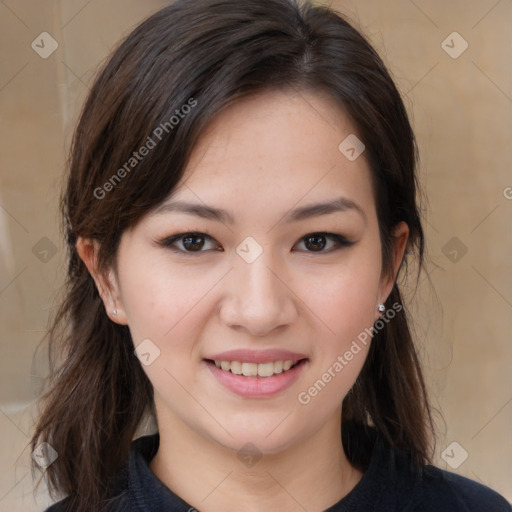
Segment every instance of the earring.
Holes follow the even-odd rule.
[[[114,309],[112,312],[113,315],[117,315],[118,312],[117,309]]]
[[[384,312],[385,310],[386,309],[384,304],[380,303],[378,306],[379,313],[380,312]]]

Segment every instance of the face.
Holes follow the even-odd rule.
[[[370,340],[363,343],[360,336],[380,315],[376,307],[387,298],[393,282],[382,273],[381,246],[370,172],[364,153],[351,162],[338,148],[343,139],[356,132],[344,114],[329,98],[309,93],[266,92],[238,103],[223,111],[208,128],[195,148],[182,180],[168,200],[123,234],[119,247],[116,270],[111,275],[111,296],[102,292],[111,320],[128,325],[136,348],[140,346],[142,365],[154,387],[159,421],[188,428],[204,439],[235,449],[250,441],[265,453],[276,453],[320,431],[328,422],[339,421],[342,401],[356,379],[367,356]],[[406,235],[396,238],[400,260]],[[120,313],[112,317],[113,303]]]

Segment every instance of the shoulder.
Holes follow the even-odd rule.
[[[351,442],[346,444],[354,454],[359,454],[351,460],[365,470],[362,480],[344,501],[355,510],[363,510],[359,505],[364,504],[368,509],[380,512],[398,511],[403,512],[512,512],[512,505],[502,496],[491,488],[471,479],[435,466],[427,465],[418,468],[413,465],[410,453],[400,448],[391,446],[384,437],[373,428],[369,428],[359,425],[358,431],[352,431]]]
[[[133,505],[125,492],[121,494],[112,497],[105,501],[101,507],[101,512],[129,512],[134,510]],[[76,504],[69,496],[53,504],[43,512],[75,512],[76,508]]]
[[[157,433],[140,437],[132,441],[129,459],[123,462],[117,472],[113,475],[109,485],[110,490],[107,494],[108,498],[104,500],[100,506],[102,512],[129,512],[133,510],[140,510],[139,502],[147,484],[151,484],[151,478],[155,480],[147,465],[149,461],[155,454],[159,444],[159,435]],[[69,496],[48,507],[44,512],[76,512],[76,497]]]
[[[60,501],[57,502],[48,507],[44,512],[68,512],[70,506],[70,502],[69,498],[65,498]]]
[[[464,476],[430,465],[425,465],[419,470],[414,470],[409,453],[399,449],[390,448],[391,454],[388,460],[390,464],[388,474],[391,480],[388,480],[396,495],[393,501],[399,505],[395,510],[408,510],[416,512],[430,512],[434,510],[438,512],[512,512],[512,506],[504,497],[489,487]]]
[[[133,510],[133,506],[124,494],[110,499],[103,504],[101,510],[103,512],[129,512]],[[74,502],[73,503],[69,497],[61,500],[53,504],[43,512],[75,512],[76,508]]]
[[[464,512],[479,512],[484,510],[488,512],[512,512],[512,506],[504,497],[492,489],[480,483],[458,474],[432,466],[425,466],[421,478],[416,482],[414,497],[416,503],[428,504],[429,508],[437,503],[436,510],[450,510]]]
[[[124,464],[113,476],[110,486],[110,491],[105,499],[98,505],[93,505],[81,504],[80,507],[82,510],[84,506],[93,512],[128,512],[134,509],[130,501],[128,482],[128,464]],[[78,500],[76,495],[68,496],[53,504],[43,512],[76,512],[78,505]]]

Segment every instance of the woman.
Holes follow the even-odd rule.
[[[43,463],[52,495],[66,497],[49,511],[146,510],[219,511],[240,510],[511,511],[509,503],[491,489],[431,465],[434,431],[431,410],[396,278],[409,256],[423,260],[424,238],[416,198],[416,145],[401,97],[378,55],[356,30],[330,9],[284,0],[203,2],[187,0],[162,9],[136,28],[114,53],[92,87],[75,134],[63,207],[69,251],[68,292],[50,332],[54,366],[31,445]],[[133,440],[142,421],[154,415],[159,432]]]

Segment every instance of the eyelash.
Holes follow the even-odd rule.
[[[198,237],[202,237],[206,240],[216,240],[207,231],[190,231],[189,232],[179,233],[165,238],[157,242],[157,244],[180,254],[184,254],[188,256],[198,256],[206,251],[205,250],[191,251],[182,250],[173,245],[175,242],[179,241],[188,236]],[[343,236],[335,233],[323,232],[313,232],[307,234],[300,238],[299,242],[302,242],[309,237],[314,236],[319,236],[332,239],[336,243],[335,247],[325,251],[323,249],[318,251],[303,251],[313,254],[327,254],[333,252],[342,248],[351,246],[356,242],[349,241]],[[213,249],[207,249],[211,251]]]

